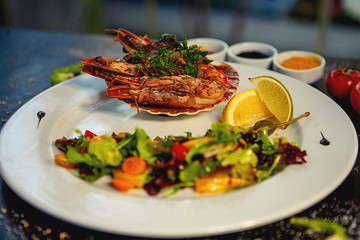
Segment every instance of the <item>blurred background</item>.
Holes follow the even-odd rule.
[[[0,26],[78,33],[104,34],[104,28],[124,28],[142,36],[147,34],[151,38],[157,38],[164,33],[171,33],[177,35],[178,39],[198,37],[213,37],[221,39],[230,44],[242,41],[258,41],[272,44],[280,51],[296,49],[314,51],[327,56],[360,58],[360,0],[127,0],[53,0],[49,1],[37,0],[0,0],[1,6]]]

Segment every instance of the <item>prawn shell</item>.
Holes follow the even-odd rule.
[[[229,100],[234,93],[236,92],[240,81],[239,77],[239,73],[233,67],[226,63],[213,61],[210,65],[214,67],[219,71],[223,72],[228,78],[229,82],[231,86],[228,91],[224,96],[224,97],[215,103],[211,104],[203,105],[202,107],[192,108],[172,108],[174,107],[169,108],[160,106],[141,106],[143,105],[136,106],[136,104],[132,102],[125,102],[133,108],[140,109],[151,114],[158,115],[178,116],[183,114],[188,115],[193,115],[203,111],[209,111],[215,108],[216,106]],[[124,102],[124,100],[118,99],[119,101]]]

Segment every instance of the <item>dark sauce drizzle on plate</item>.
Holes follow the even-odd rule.
[[[38,128],[41,121],[44,116],[45,118],[45,112],[43,111],[39,111],[38,113],[37,111],[38,123],[37,128]]]
[[[322,137],[321,141],[320,139],[320,144],[325,146],[330,145],[330,143],[324,136],[322,132],[320,132]]]

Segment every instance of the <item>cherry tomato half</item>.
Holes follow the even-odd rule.
[[[360,82],[357,82],[353,87],[350,93],[350,102],[352,106],[353,109],[360,114]]]
[[[360,82],[360,73],[356,69],[348,68],[341,67],[333,70],[329,73],[326,79],[326,88],[331,97],[336,98],[334,99],[339,99],[347,97],[349,95],[352,88],[355,83]]]

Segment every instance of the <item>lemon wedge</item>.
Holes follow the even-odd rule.
[[[270,111],[280,123],[286,122],[291,120],[293,113],[293,102],[290,94],[286,87],[278,80],[272,77],[266,76],[258,76],[260,77],[251,78],[250,81],[254,86],[259,94],[262,100]]]
[[[258,121],[269,118],[275,116],[269,110],[265,104],[262,100],[257,90],[255,89],[250,89],[244,91],[237,94],[232,98],[229,101],[225,107],[222,114],[222,122],[227,123],[233,126],[250,126],[254,124]]]

